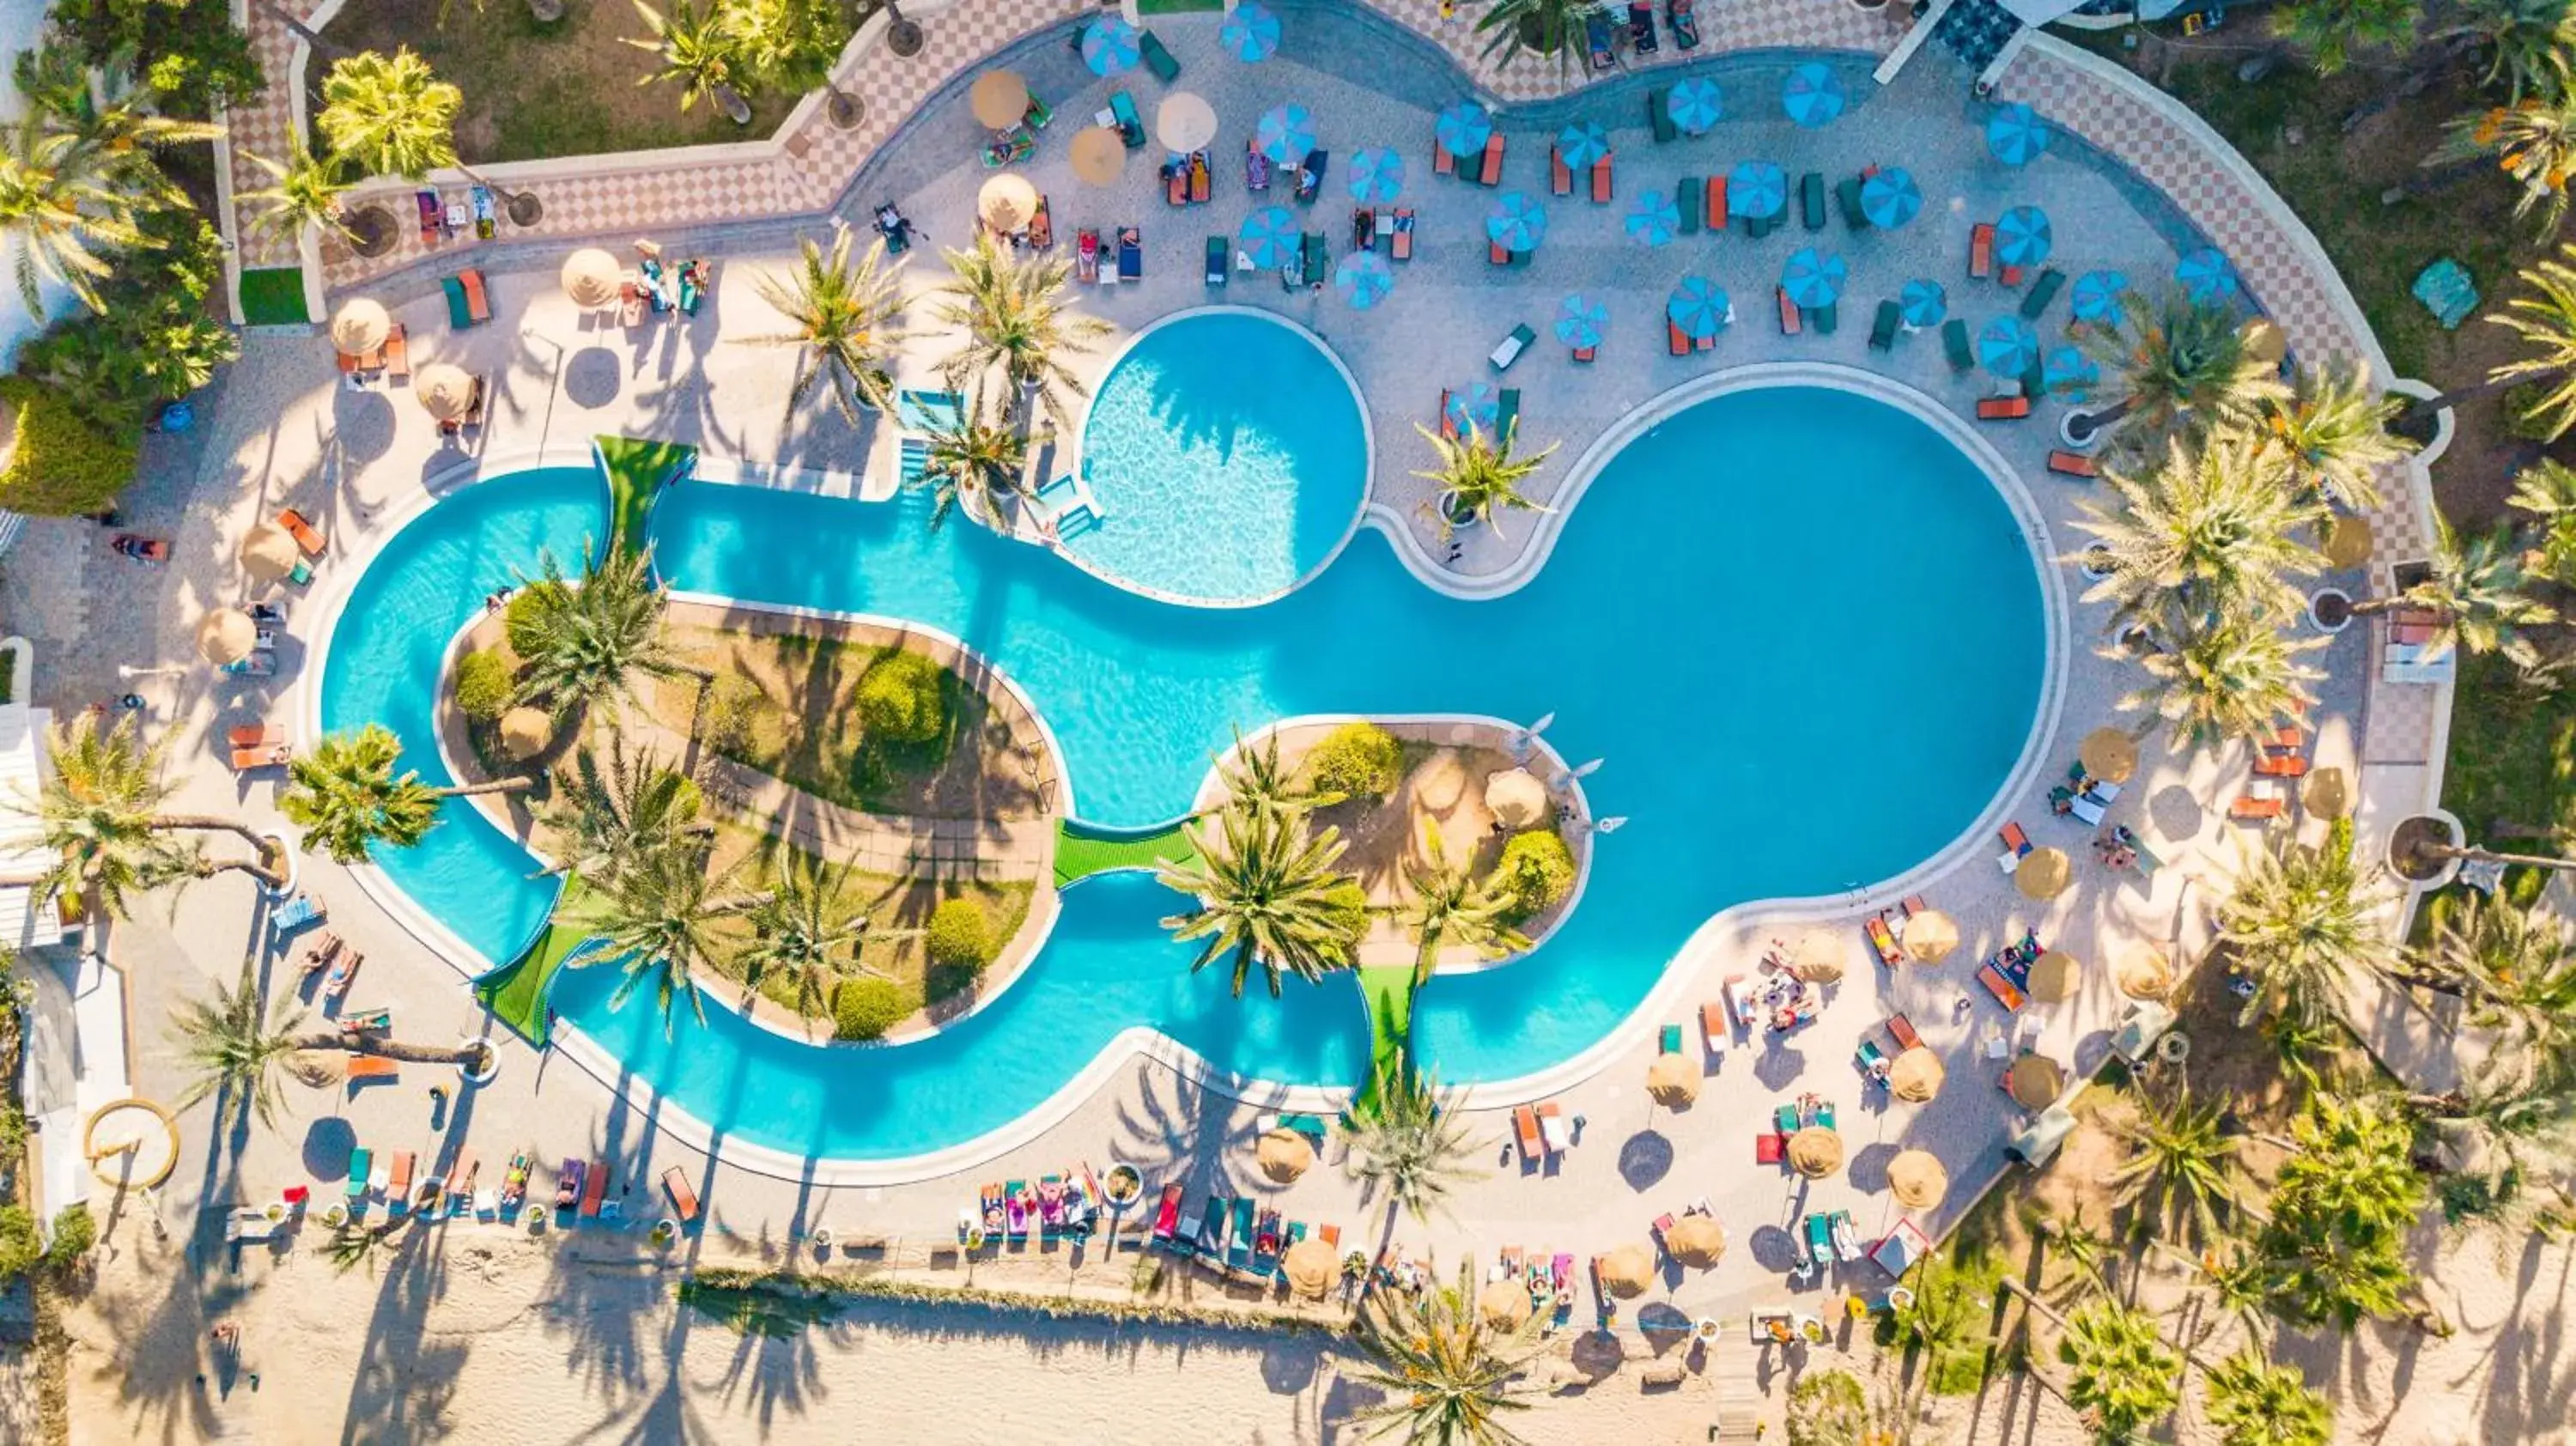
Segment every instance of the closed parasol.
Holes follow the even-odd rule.
[[[1908,920],[1903,931],[1903,948],[1907,956],[1917,963],[1930,964],[1938,963],[1954,951],[1960,940],[1958,925],[1950,916],[1938,910],[1924,910]]]
[[[2080,981],[2080,966],[2075,957],[2062,951],[2049,950],[2033,962],[2029,971],[2027,992],[2030,998],[2041,1003],[2058,1003],[2072,997]]]
[[[1517,1279],[1501,1279],[1486,1285],[1477,1298],[1478,1313],[1487,1323],[1507,1330],[1517,1328],[1528,1320],[1533,1309],[1529,1289]]]
[[[1664,1054],[1657,1057],[1650,1067],[1647,1086],[1649,1094],[1660,1104],[1670,1107],[1687,1105],[1696,1099],[1701,1083],[1701,1073],[1686,1056],[1679,1054]]]
[[[373,299],[361,297],[346,302],[334,317],[331,326],[331,337],[337,351],[348,356],[366,356],[379,350],[390,337],[391,319],[385,307]]]
[[[992,130],[1003,130],[1019,124],[1028,110],[1029,94],[1025,81],[1018,73],[1007,69],[995,69],[980,75],[969,90],[970,109],[978,123]]]
[[[2330,766],[2315,770],[2303,785],[2302,804],[2311,816],[2332,820],[2345,817],[2352,809],[2348,776],[2342,768]]]
[[[453,421],[463,418],[472,405],[473,379],[459,367],[445,363],[434,363],[420,368],[414,379],[415,394],[427,411],[439,421]]]
[[[2087,775],[2115,784],[2126,784],[2134,774],[2138,761],[2137,743],[2127,732],[2116,727],[2106,726],[2087,734],[2079,748],[2079,759]]]
[[[1797,977],[1805,982],[1827,984],[1839,982],[1844,976],[1847,949],[1843,941],[1823,931],[1810,931],[1801,938],[1796,948],[1792,968]]]
[[[1653,1283],[1654,1263],[1652,1252],[1642,1245],[1631,1243],[1616,1247],[1599,1260],[1598,1269],[1601,1285],[1616,1296],[1632,1297],[1645,1291]]]
[[[257,627],[245,612],[231,608],[219,608],[206,613],[196,629],[196,647],[202,658],[214,667],[226,667],[245,659],[256,647]]]
[[[1207,147],[1217,133],[1217,118],[1211,106],[1203,97],[1187,92],[1175,92],[1165,97],[1157,108],[1156,137],[1162,146],[1173,153],[1185,155]]]
[[[1291,1245],[1283,1257],[1282,1269],[1293,1292],[1312,1297],[1319,1297],[1326,1293],[1337,1276],[1340,1264],[1335,1248],[1319,1239],[1308,1238]]]
[[[1945,1069],[1939,1056],[1927,1047],[1918,1045],[1901,1051],[1890,1065],[1888,1080],[1890,1092],[1896,1098],[1914,1103],[1928,1102],[1937,1095],[1945,1079]]]
[[[1016,172],[1002,172],[985,182],[978,195],[978,214],[993,231],[1004,234],[1015,233],[1026,227],[1036,211],[1038,196],[1031,182]]]
[[[282,527],[272,522],[261,522],[250,528],[239,546],[238,557],[246,571],[255,579],[266,582],[279,581],[291,576],[301,561],[299,548],[293,537]]]
[[[500,740],[505,753],[514,760],[526,760],[543,751],[552,739],[553,727],[551,718],[542,710],[531,707],[516,707],[505,713],[499,723]]]
[[[2045,1108],[2058,1098],[2064,1088],[2064,1071],[2054,1060],[2042,1055],[2025,1053],[2015,1059],[2006,1074],[2005,1085],[2012,1098],[2024,1108],[2034,1110]]]
[[[1312,1166],[1315,1158],[1312,1145],[1304,1135],[1288,1129],[1273,1129],[1262,1133],[1256,1145],[1256,1159],[1263,1172],[1273,1183],[1284,1184],[1293,1182]]]
[[[1547,790],[1539,780],[1525,769],[1516,768],[1489,774],[1485,787],[1485,802],[1490,811],[1507,826],[1518,828],[1531,826],[1547,816],[1549,805]]]
[[[1793,1168],[1809,1178],[1821,1178],[1831,1175],[1841,1167],[1845,1149],[1837,1132],[1827,1127],[1811,1126],[1800,1130],[1791,1138],[1787,1153]]]
[[[1123,174],[1127,151],[1116,129],[1095,126],[1076,133],[1070,144],[1071,166],[1078,180],[1086,184],[1100,186],[1115,184]]]
[[[615,257],[600,248],[581,248],[567,256],[561,271],[561,284],[566,294],[576,306],[587,310],[607,307],[618,301],[624,274]]]
[[[2321,549],[2328,564],[2338,570],[2356,569],[2367,563],[2373,555],[2375,540],[2371,525],[2366,518],[2356,515],[2337,515],[2327,527]]]
[[[1680,1263],[1693,1268],[1711,1268],[1718,1262],[1727,1247],[1724,1229],[1713,1216],[1703,1213],[1693,1213],[1682,1217],[1665,1235],[1666,1250]]]
[[[1910,1148],[1899,1153],[1890,1163],[1887,1171],[1891,1194],[1902,1204],[1911,1209],[1928,1209],[1940,1203],[1948,1188],[1948,1176],[1939,1159],[1928,1151]]]
[[[2014,883],[2024,896],[2034,900],[2049,900],[2064,891],[2071,879],[2071,863],[2066,852],[2052,846],[2039,848],[2022,858],[2014,871]]]

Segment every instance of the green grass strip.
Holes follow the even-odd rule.
[[[239,293],[245,325],[285,325],[308,324],[314,319],[308,314],[303,274],[300,267],[246,269],[240,276]]]
[[[578,899],[582,887],[577,879],[567,878],[548,924],[518,958],[476,981],[477,996],[505,1023],[533,1044],[545,1046],[549,1035],[544,999],[552,976],[588,933],[557,922]]]
[[[1110,834],[1092,831],[1071,820],[1061,822],[1055,862],[1055,884],[1060,888],[1092,875],[1121,870],[1150,870],[1165,862],[1179,864],[1196,860],[1197,854],[1180,824],[1150,835]]]
[[[1372,1040],[1372,1071],[1361,1092],[1362,1101],[1374,1093],[1377,1080],[1405,1067],[1405,1056],[1409,1041],[1410,1007],[1414,991],[1414,970],[1411,964],[1371,966],[1358,970],[1358,981],[1370,1016]]]
[[[612,536],[618,548],[635,549],[643,545],[648,511],[658,491],[693,466],[697,449],[685,444],[602,435],[593,439],[608,479],[612,501]]]

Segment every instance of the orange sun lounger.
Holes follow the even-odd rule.
[[[1802,330],[1802,319],[1799,310],[1788,296],[1784,288],[1775,288],[1779,312],[1782,333],[1787,336],[1799,335]]]
[[[233,749],[240,749],[279,745],[286,742],[286,731],[284,725],[272,721],[234,727],[228,730],[226,736],[228,746]]]
[[[2255,821],[2275,819],[2281,816],[2284,810],[2284,802],[2278,797],[2241,796],[2230,804],[2229,817],[2235,820]]]
[[[1704,227],[1712,233],[1723,233],[1728,222],[1727,197],[1727,178],[1723,175],[1709,177],[1704,188],[1705,206]]]
[[[346,1060],[345,1078],[352,1083],[381,1079],[389,1080],[399,1078],[398,1062],[386,1057],[370,1055],[355,1055]]]
[[[1490,187],[1498,185],[1501,178],[1504,148],[1504,138],[1498,129],[1489,135],[1482,155],[1478,180],[1480,184]]]
[[[326,550],[326,544],[322,534],[296,509],[289,508],[280,512],[275,521],[289,533],[307,558],[321,558]]]
[[[1721,1053],[1732,1034],[1723,1001],[1703,1002],[1700,1011],[1700,1022],[1705,1050],[1712,1054]]]
[[[2310,766],[2308,758],[2297,754],[2268,754],[2254,761],[2253,771],[2257,776],[2294,778],[2303,777],[2308,773]]]
[[[1902,1049],[1921,1048],[1923,1041],[1905,1013],[1899,1013],[1889,1017],[1886,1026],[1891,1036]]]
[[[1571,195],[1573,182],[1570,169],[1564,160],[1560,148],[1551,145],[1551,194],[1562,197]]]
[[[1981,967],[1978,978],[1995,998],[2009,1010],[2017,1011],[2027,1002],[2025,997],[2014,984],[1990,963]]]
[[[2049,471],[2061,475],[2085,478],[2099,477],[2099,466],[2095,459],[2080,453],[2064,450],[2053,450],[2047,454],[2046,463]]]
[[[387,1189],[388,1202],[399,1205],[408,1203],[416,1161],[415,1151],[402,1151],[396,1153],[393,1159]]]
[[[1521,1105],[1514,1109],[1512,1117],[1521,1153],[1526,1159],[1537,1160],[1544,1157],[1545,1145],[1535,1111],[1530,1105]]]
[[[610,1168],[605,1161],[593,1160],[589,1164],[582,1191],[579,1213],[582,1218],[597,1218],[609,1181]]]
[[[1969,264],[1969,273],[1972,278],[1985,279],[1992,275],[1993,269],[1992,257],[1995,228],[1992,223],[1978,223],[1972,230]]]
[[[1613,158],[1606,154],[1595,162],[1591,170],[1591,200],[1597,204],[1607,204],[1613,199]]]
[[[1668,318],[1669,351],[1671,355],[1678,357],[1690,354],[1692,348],[1691,339],[1679,326]]]
[[[261,744],[248,747],[234,747],[230,752],[231,767],[236,773],[286,765],[292,757],[291,746],[281,742],[273,744]]]
[[[2012,420],[2028,418],[2031,408],[2030,399],[2026,396],[1989,397],[1978,400],[1976,414],[1979,420]]]
[[[676,1217],[683,1224],[694,1221],[699,1213],[700,1203],[680,1166],[671,1166],[661,1178],[663,1188],[671,1203]]]

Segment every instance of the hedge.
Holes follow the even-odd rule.
[[[1340,725],[1306,755],[1305,766],[1311,783],[1318,791],[1358,798],[1381,798],[1393,791],[1401,777],[1403,762],[1400,742],[1383,727],[1362,720]]]
[[[980,969],[990,962],[994,954],[990,926],[982,906],[975,899],[960,897],[944,900],[933,912],[927,926],[926,951],[935,965]]]
[[[947,729],[947,710],[942,685],[945,670],[925,655],[898,650],[880,655],[866,670],[858,685],[857,700],[861,721],[871,740],[882,743],[919,744],[941,737]]]
[[[487,722],[496,720],[508,709],[515,686],[510,667],[495,650],[478,650],[465,655],[457,664],[454,682],[454,695],[457,706],[470,719]]]
[[[888,980],[858,977],[841,983],[834,1002],[835,1039],[859,1042],[880,1040],[890,1028],[915,1012],[918,1004],[909,993]]]
[[[68,517],[98,512],[108,507],[133,477],[138,460],[135,442],[83,419],[59,394],[23,377],[0,378],[0,398],[17,408],[14,450],[0,476],[0,507],[30,515]]]
[[[1496,866],[1496,881],[1512,898],[1508,916],[1515,922],[1527,919],[1560,901],[1572,887],[1577,871],[1571,850],[1552,828],[1538,828],[1515,834],[1506,844]]]

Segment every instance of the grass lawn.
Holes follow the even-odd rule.
[[[2443,800],[2462,820],[2474,842],[2498,842],[2515,851],[2554,854],[2562,852],[2550,836],[2576,830],[2576,689],[2561,688],[2542,694],[2517,686],[2513,666],[2492,656],[2461,657]]]
[[[621,548],[634,549],[642,547],[649,507],[662,486],[693,464],[697,450],[687,445],[603,435],[594,440],[606,470],[612,505],[612,536]]]
[[[1196,856],[1180,825],[1146,836],[1102,836],[1083,831],[1069,819],[1060,824],[1054,871],[1055,882],[1059,888],[1089,876],[1118,869],[1153,869],[1166,859],[1179,863]]]
[[[542,1045],[549,1035],[543,1005],[546,990],[553,974],[585,936],[582,932],[550,922],[530,947],[517,958],[476,983],[477,993],[496,1016],[531,1042]],[[582,887],[578,880],[568,878],[556,906],[558,914],[578,899]]]
[[[245,325],[289,325],[310,323],[313,319],[308,313],[302,272],[298,267],[247,269],[240,276],[240,297]]]

